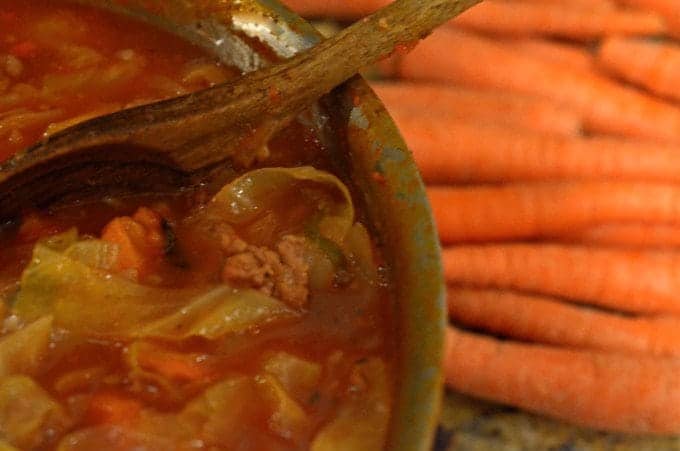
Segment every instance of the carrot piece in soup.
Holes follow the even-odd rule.
[[[116,267],[117,271],[130,271],[139,278],[143,278],[151,274],[157,266],[163,254],[164,244],[164,236],[162,228],[162,218],[152,210],[142,207],[131,217],[124,216],[113,219],[103,230],[102,239],[119,245],[119,252]]]
[[[34,42],[30,41],[22,41],[11,48],[9,53],[17,57],[22,58],[31,58],[37,55],[39,48]]]
[[[86,417],[89,424],[133,424],[140,413],[142,406],[140,402],[120,393],[111,391],[103,391],[94,394],[91,399],[86,412]]]
[[[203,381],[212,379],[215,375],[214,369],[205,362],[206,356],[198,354],[187,354],[153,347],[145,350],[148,352],[140,352],[137,357],[139,364],[145,369],[159,374],[172,380],[193,381]]]

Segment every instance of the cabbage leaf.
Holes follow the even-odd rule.
[[[17,331],[9,334],[0,339],[0,377],[3,377],[19,373],[30,375],[36,374],[39,370],[42,363],[50,350],[49,347],[53,320],[51,316],[45,316]]]
[[[254,290],[233,288],[225,285],[187,289],[174,289],[142,285],[101,269],[102,262],[107,261],[112,248],[109,244],[97,239],[72,244],[62,250],[41,242],[35,246],[31,262],[22,275],[20,288],[13,307],[14,313],[27,322],[52,314],[55,326],[83,335],[106,338],[156,338],[179,340],[194,336],[215,339],[227,334],[240,333],[263,326],[272,322],[296,317],[297,313],[281,302]]]
[[[205,449],[237,449],[244,443],[249,443],[256,449],[269,449],[280,440],[273,435],[264,434],[252,434],[253,428],[258,426],[263,418],[283,418],[275,416],[277,412],[258,382],[254,378],[240,375],[233,375],[205,390],[203,394],[190,401],[179,413],[173,414],[161,413],[151,409],[143,410],[134,425],[120,425],[100,426],[76,431],[68,435],[61,440],[58,451],[82,450],[112,451],[122,449],[144,449],[150,451],[174,449],[179,450],[195,449],[197,442]]]
[[[341,450],[364,451],[371,451],[383,449],[389,420],[390,404],[390,392],[387,372],[384,362],[377,358],[372,358],[355,366],[355,376],[366,382],[366,389],[354,394],[343,402],[337,411],[336,417],[320,430],[312,442],[311,451],[336,451]]]
[[[275,167],[253,170],[239,177],[221,189],[214,197],[208,206],[207,213],[210,217],[218,218],[230,224],[244,226],[245,237],[259,245],[270,245],[280,236],[287,233],[313,232],[338,244],[342,242],[353,223],[355,214],[351,196],[346,186],[335,175],[309,167],[292,168]]]
[[[322,375],[322,366],[318,363],[306,360],[286,352],[277,352],[266,359],[263,365],[263,370],[277,379],[285,391],[298,401],[304,404],[309,402],[313,394],[318,388]]]
[[[63,431],[69,427],[70,420],[61,405],[46,392],[34,381],[26,376],[17,375],[0,378],[0,437],[13,445],[22,449],[33,449],[44,445],[51,435]]]

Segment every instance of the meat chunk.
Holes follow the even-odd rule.
[[[275,275],[281,264],[280,260],[277,254],[265,248],[261,248],[253,246],[248,246],[248,248],[243,252],[232,255],[227,258],[222,274],[222,278],[226,281],[238,286],[244,286],[259,289],[269,295],[273,295],[275,286]]]
[[[309,293],[309,265],[305,257],[305,248],[307,245],[305,238],[298,236],[290,235],[286,235],[278,242],[276,247],[282,262],[281,269],[277,275],[275,285],[276,290],[281,299],[287,302],[293,303],[304,304],[308,297]]]
[[[305,257],[306,239],[302,237],[293,235],[286,235],[271,249],[267,247],[250,245],[232,233],[223,235],[221,245],[227,256],[222,272],[222,279],[232,285],[257,289],[268,295],[275,297],[292,306],[299,307],[306,305],[309,294],[309,265]]]

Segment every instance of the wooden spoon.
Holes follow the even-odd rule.
[[[413,45],[438,26],[482,0],[398,0],[374,14],[357,22],[340,33],[291,59],[206,90],[160,102],[125,110],[91,120],[63,131],[18,154],[0,167],[0,219],[7,220],[29,207],[47,205],[56,200],[85,198],[106,193],[167,190],[169,186],[182,186],[199,180],[213,167],[228,160],[246,166],[253,161],[272,135],[306,107],[358,72],[362,68],[392,52],[397,45]]]

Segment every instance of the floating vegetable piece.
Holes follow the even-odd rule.
[[[44,244],[36,245],[31,263],[22,276],[20,289],[13,310],[23,319],[29,321],[44,315],[53,314],[55,325],[80,334],[99,337],[143,338],[150,337],[174,340],[197,336],[214,339],[229,333],[239,333],[260,327],[277,320],[296,317],[297,313],[281,302],[254,290],[237,290],[227,286],[209,287],[190,289],[172,289],[153,287],[138,284],[88,265],[79,259],[82,255],[82,243],[76,243],[60,253]],[[87,242],[87,262],[107,261],[111,246],[104,242],[92,240]]]
[[[64,437],[58,446],[57,451],[116,451],[136,449],[147,451],[188,450],[188,446],[182,448],[178,446],[171,438],[139,432],[135,430],[112,425],[105,425],[78,430]]]
[[[48,354],[53,320],[51,316],[45,316],[26,326],[22,329],[5,336],[0,341],[0,377],[8,376],[19,373],[31,375],[38,371],[46,355]]]
[[[64,255],[93,268],[108,271],[113,269],[119,253],[119,249],[117,245],[103,240],[85,240],[74,243],[65,250]]]
[[[138,331],[132,332],[132,336],[143,337],[185,338],[192,336],[200,336],[210,339],[215,339],[231,333],[240,333],[248,331],[278,320],[295,318],[298,314],[281,302],[254,290],[247,289],[239,290],[226,286],[221,286],[193,299],[189,304],[176,312],[160,319],[143,327]]]
[[[196,381],[208,382],[216,377],[216,370],[209,355],[197,353],[179,352],[158,344],[142,341],[138,341],[129,346],[128,350],[129,362],[133,369],[156,374],[173,381],[187,382]]]
[[[377,269],[370,237],[369,233],[363,225],[357,222],[352,227],[348,233],[344,245],[345,253],[352,262],[360,275],[367,281],[371,283],[377,283],[378,277]]]
[[[56,379],[53,384],[53,388],[55,392],[61,395],[79,390],[83,390],[89,392],[107,375],[107,368],[103,366],[92,366],[73,370],[64,374]]]
[[[68,435],[62,439],[57,451],[83,450],[104,451],[116,451],[132,449],[144,449],[145,451],[192,450],[200,443],[200,449],[237,449],[241,443],[264,444],[253,449],[269,449],[267,445],[272,443],[273,435],[268,439],[261,437],[252,437],[249,423],[256,423],[271,416],[271,406],[263,396],[261,387],[251,377],[241,376],[233,376],[208,388],[204,393],[188,403],[182,411],[176,414],[168,414],[149,409],[142,410],[133,424],[114,424],[81,430]]]
[[[71,228],[63,232],[55,235],[48,236],[40,242],[47,247],[56,251],[64,251],[72,245],[76,243],[79,237],[78,232],[76,228]]]
[[[270,357],[264,362],[263,367],[264,371],[276,377],[285,391],[289,393],[293,398],[302,403],[308,402],[314,392],[317,388],[322,376],[322,368],[320,364],[306,360],[285,352],[278,352]]]
[[[354,395],[343,402],[338,411],[337,416],[318,433],[311,446],[311,451],[334,451],[341,450],[364,451],[373,451],[382,448],[386,437],[390,408],[390,398],[389,383],[385,364],[379,359],[373,358],[365,362],[357,365],[353,375],[362,385]]]
[[[25,320],[31,320],[47,314],[54,313],[55,323],[67,329],[79,332],[100,335],[128,334],[141,324],[154,320],[171,313],[182,307],[191,296],[198,294],[198,290],[168,290],[140,285],[107,273],[69,256],[71,252],[70,247],[63,251],[57,251],[40,242],[34,249],[32,261],[22,275],[21,284],[14,307],[14,312]],[[106,254],[110,248],[106,243],[93,240],[87,244],[95,248],[99,242],[99,252]],[[95,259],[99,258],[91,254],[88,258]]]
[[[259,388],[253,379],[245,376],[235,376],[227,379],[207,389],[202,396],[190,402],[179,415],[177,421],[197,433],[206,445],[220,446],[226,449],[235,449],[248,433],[248,421],[254,421],[258,418],[266,418],[269,412],[267,406],[262,401]]]
[[[118,451],[124,449],[143,449],[147,451],[184,450],[195,449],[195,445],[199,440],[204,447],[233,445],[238,445],[238,434],[230,436],[254,408],[252,400],[258,400],[254,380],[237,375],[207,389],[202,395],[192,401],[178,414],[164,414],[148,408],[139,413],[133,424],[110,424],[77,431],[63,438],[57,451],[76,450]]]
[[[0,451],[21,451],[16,448],[12,446],[8,443],[4,441],[0,440]]]
[[[309,167],[297,168],[266,168],[250,171],[227,185],[215,196],[209,205],[208,214],[217,216],[228,223],[245,226],[246,238],[258,245],[273,245],[273,238],[289,233],[299,233],[313,228],[315,233],[340,245],[354,221],[354,208],[350,194],[346,186],[335,175]],[[290,199],[298,200],[293,207],[290,203]]]
[[[46,445],[49,440],[56,433],[60,433],[67,429],[70,421],[62,407],[31,378],[24,376],[9,376],[0,379],[0,436],[13,445],[23,449],[35,449]]]
[[[283,438],[298,442],[301,438],[306,436],[311,428],[310,420],[305,412],[301,407],[287,392],[279,381],[274,377],[270,375],[264,375],[256,378],[258,384],[263,390],[262,394],[271,405],[273,410],[269,420],[269,426],[272,431]]]
[[[179,403],[186,403],[188,393],[194,393],[199,389],[211,384],[219,377],[219,369],[216,364],[218,359],[213,356],[207,354],[177,351],[166,345],[145,341],[136,341],[127,347],[125,354],[125,360],[129,368],[127,378],[130,382],[130,388],[132,392],[149,395],[157,399]],[[150,384],[155,387],[154,393],[149,393],[148,388]]]

